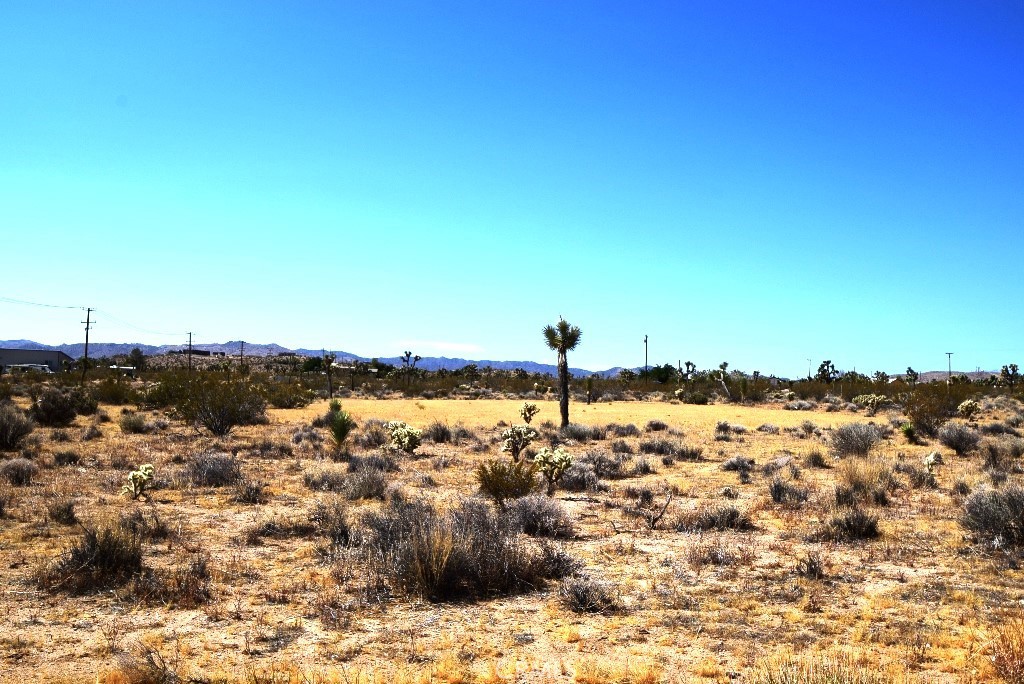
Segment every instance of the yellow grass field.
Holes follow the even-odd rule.
[[[0,520],[0,681],[98,682],[575,682],[584,684],[758,681],[760,669],[789,655],[841,657],[890,681],[955,683],[997,681],[991,651],[997,628],[1022,610],[1024,587],[1014,556],[975,543],[959,521],[964,496],[956,489],[990,487],[981,452],[959,457],[936,441],[909,445],[886,414],[783,410],[775,405],[752,406],[622,402],[571,406],[573,423],[599,427],[634,424],[637,434],[562,441],[575,460],[618,457],[622,471],[592,491],[555,491],[576,532],[554,543],[583,564],[578,574],[606,590],[613,604],[599,612],[573,612],[555,579],[514,595],[436,603],[375,582],[358,543],[330,552],[309,522],[317,502],[339,502],[357,530],[363,517],[388,505],[378,499],[353,499],[308,487],[311,475],[327,472],[351,478],[328,442],[294,436],[327,433],[307,426],[328,407],[323,400],[303,409],[269,411],[269,425],[237,428],[226,438],[215,439],[162,414],[144,414],[159,427],[148,434],[124,434],[119,427],[120,407],[102,406],[109,422],[81,416],[63,432],[37,427],[29,450],[39,469],[28,486],[3,485],[7,513]],[[425,498],[443,509],[479,493],[474,469],[488,459],[502,459],[499,423],[519,423],[520,400],[377,400],[352,398],[341,403],[359,424],[350,444],[354,456],[377,454],[380,449],[358,445],[369,420],[401,420],[423,429],[437,421],[468,430],[458,443],[425,441],[414,456],[392,455],[398,470],[386,473],[389,498]],[[79,595],[37,583],[39,573],[90,528],[113,523],[127,515],[163,533],[144,542],[144,566],[170,574],[201,557],[211,578],[209,599],[187,608],[115,588]],[[819,532],[846,509],[836,502],[835,485],[887,472],[885,501],[868,501],[862,508],[878,519],[879,538],[831,541]],[[264,483],[264,503],[242,503],[236,486],[199,486],[186,476],[190,463],[208,453],[234,454],[244,480]],[[836,427],[872,420],[886,435],[867,455],[834,459],[830,449]],[[687,521],[723,505],[748,517],[750,528],[695,531]],[[155,465],[157,488],[137,502],[119,494],[128,471],[144,462]],[[541,400],[536,447],[543,446],[557,433],[558,403]],[[938,450],[946,463],[935,468],[935,487],[914,485],[925,455]],[[699,460],[640,453],[657,442],[701,451]],[[769,489],[776,480],[803,493],[804,501],[774,502]],[[755,461],[746,476],[721,466],[738,455]],[[56,504],[72,502],[76,524],[54,520]],[[989,406],[979,421],[1004,420],[1008,409]],[[80,436],[92,424],[103,434],[86,442]],[[668,424],[665,430],[647,431],[652,419]],[[79,461],[56,466],[71,450]]]

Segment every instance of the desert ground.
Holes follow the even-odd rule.
[[[397,500],[425,499],[438,509],[458,507],[465,498],[489,501],[479,490],[475,468],[490,459],[505,459],[500,434],[509,424],[519,424],[522,400],[345,399],[340,404],[358,423],[344,456],[312,422],[329,409],[323,399],[301,409],[268,410],[269,424],[239,427],[220,439],[161,412],[141,412],[147,428],[136,435],[122,430],[122,407],[106,405],[64,429],[36,427],[21,452],[38,467],[27,484],[3,483],[6,512],[0,520],[0,680],[58,682],[532,682],[623,683],[811,681],[768,679],[772,666],[791,657],[850,662],[879,681],[955,683],[997,681],[992,648],[1001,627],[1015,619],[1024,603],[1024,587],[1015,553],[976,538],[961,522],[966,495],[1019,480],[1017,458],[997,469],[988,454],[1011,449],[1015,437],[986,430],[980,447],[962,456],[933,438],[910,444],[899,429],[900,409],[784,411],[780,404],[695,406],[666,402],[621,401],[571,405],[572,423],[593,428],[558,437],[558,402],[538,399],[536,449],[556,441],[579,463],[599,464],[600,481],[579,491],[559,486],[552,496],[568,522],[553,541],[520,534],[529,549],[547,543],[579,561],[573,573],[501,595],[440,600],[404,590],[369,570],[361,522]],[[131,583],[95,591],[75,591],[47,574],[88,529],[122,526],[140,532],[145,568],[178,579],[178,593],[149,592]],[[402,421],[428,431],[413,455],[390,450],[364,436],[376,421]],[[834,435],[845,424],[877,425],[880,440],[864,455],[836,454]],[[363,497],[350,483],[353,462],[377,456],[387,461],[383,491]],[[844,537],[831,521],[854,509],[877,519],[877,537]],[[353,531],[346,544],[327,541],[316,506],[340,510]],[[1021,406],[1011,400],[984,400],[973,427],[1013,420]],[[224,484],[196,479],[193,464],[218,455],[239,468]],[[121,493],[129,472],[144,463],[153,465],[152,487],[137,499]],[[869,496],[851,506],[840,501],[835,488],[868,481]],[[739,519],[714,525],[716,511],[733,508]],[[573,581],[597,598],[590,602],[573,599]],[[200,587],[182,591],[190,567]],[[941,465],[923,465],[932,452],[941,454]]]

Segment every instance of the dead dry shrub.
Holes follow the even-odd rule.
[[[892,684],[891,676],[869,670],[848,656],[820,654],[808,656],[797,656],[789,655],[767,661],[754,667],[749,680],[751,684]]]
[[[406,501],[393,499],[380,512],[370,513],[363,519],[368,537],[363,545],[368,568],[399,592],[438,601],[516,594],[535,589],[546,582],[551,568],[545,561],[545,555],[519,536],[519,528],[508,516],[498,515],[483,501],[467,499],[442,512],[423,500]]]
[[[680,514],[674,522],[674,530],[681,532],[699,532],[732,530],[739,531],[746,531],[754,529],[753,522],[748,514],[731,505],[710,505]]]
[[[509,513],[525,533],[532,536],[554,538],[570,538],[574,536],[575,530],[574,522],[572,517],[561,502],[546,496],[535,494],[516,499],[509,507]]]
[[[866,456],[870,451],[881,439],[881,433],[876,425],[862,423],[852,423],[835,428],[831,433],[831,446],[833,453],[837,456]]]
[[[1017,547],[1024,545],[1024,488],[1015,484],[1007,487],[1000,491],[982,491],[972,494],[966,498],[961,522],[965,527],[984,539],[994,544]]]
[[[226,453],[206,452],[195,455],[187,465],[187,477],[194,486],[214,487],[232,486],[242,478],[241,463],[237,458]]]
[[[838,506],[853,506],[861,504],[889,505],[889,492],[898,486],[892,465],[882,460],[866,459],[847,459],[840,464],[837,474],[837,483],[835,489],[835,501]]]
[[[977,449],[980,439],[979,433],[964,424],[956,422],[949,422],[942,426],[938,431],[937,437],[941,444],[951,449],[958,455],[962,456]]]
[[[39,587],[51,591],[64,591],[74,594],[79,594],[119,587],[140,573],[143,569],[141,539],[140,535],[131,533],[118,526],[107,526],[93,529],[85,528],[81,537],[52,562],[39,571],[36,578]]]
[[[559,596],[568,609],[577,613],[610,613],[620,611],[620,603],[607,584],[599,582],[586,575],[573,575],[564,579],[559,586]]]
[[[1024,684],[1024,618],[1014,617],[1003,622],[995,627],[990,646],[992,664],[998,676],[1005,682],[1009,684]]]
[[[35,463],[28,459],[19,457],[3,462],[0,466],[0,479],[4,480],[14,486],[29,486],[39,470]]]

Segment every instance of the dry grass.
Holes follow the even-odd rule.
[[[80,440],[93,418],[80,417],[54,440],[51,428],[39,428],[38,471],[26,486],[2,483],[5,513],[0,519],[0,581],[5,628],[0,647],[0,680],[113,682],[198,679],[229,682],[517,682],[646,683],[755,681],[782,650],[798,653],[836,643],[867,678],[846,681],[960,682],[1013,680],[1024,629],[1007,617],[1023,597],[1015,552],[966,538],[958,482],[976,491],[990,486],[982,452],[959,457],[936,442],[909,446],[898,434],[873,446],[870,457],[848,457],[831,468],[805,467],[805,454],[829,452],[831,428],[866,420],[861,413],[787,411],[775,406],[709,406],[632,402],[572,405],[572,422],[585,426],[636,425],[642,429],[563,445],[575,457],[619,470],[595,488],[555,494],[569,530],[556,541],[522,537],[532,549],[550,543],[582,564],[578,574],[606,592],[609,602],[593,612],[570,610],[560,580],[518,586],[515,594],[437,604],[394,586],[367,554],[374,552],[364,520],[399,501],[423,499],[442,513],[477,495],[476,468],[501,455],[498,422],[517,423],[520,400],[343,400],[343,406],[360,425],[349,442],[356,465],[331,462],[324,429],[311,441],[309,423],[328,409],[325,401],[294,410],[270,410],[270,425],[240,427],[223,439],[204,435],[164,415],[146,412],[143,420],[167,427],[136,435],[107,424],[97,439]],[[137,511],[144,567],[169,582],[191,567],[190,559],[205,558],[210,590],[196,593],[194,607],[138,598],[139,582],[101,582],[100,592],[83,585],[75,595],[32,583],[81,538],[81,527],[62,524],[50,513],[71,501],[75,518],[94,530]],[[349,497],[348,483],[378,450],[357,446],[362,427],[369,419],[405,421],[414,426],[462,425],[475,435],[451,441],[426,440],[415,458],[399,456],[372,497]],[[831,543],[816,536],[834,517],[852,509],[836,504],[836,485],[854,490],[855,505],[878,519],[879,538]],[[647,458],[654,471],[638,467],[641,440],[663,439],[703,450],[701,460]],[[152,462],[156,481],[149,500],[134,502],[118,494],[129,469]],[[239,497],[239,487],[195,474],[211,454],[222,455],[234,482],[263,484],[258,497]],[[936,488],[913,487],[907,467],[937,448],[949,464],[935,468]],[[772,502],[769,486],[776,477],[809,493],[806,501],[783,505]],[[731,432],[729,441],[715,441],[717,423],[779,426],[779,431]],[[339,492],[306,486],[326,471],[338,472]],[[720,466],[737,455],[755,460],[744,476]],[[542,400],[535,425],[558,418],[557,403]],[[655,530],[636,511],[669,505]],[[662,421],[668,429],[645,433],[650,421]],[[633,453],[612,454],[616,439]],[[538,447],[556,433],[542,429]],[[1008,467],[1010,485],[1024,480]]]

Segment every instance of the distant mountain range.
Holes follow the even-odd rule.
[[[455,370],[474,364],[480,368],[490,367],[500,370],[521,369],[530,373],[543,373],[557,375],[557,365],[527,361],[470,360],[459,358],[435,357],[424,357],[417,363],[417,367],[432,371],[442,369]],[[180,351],[188,347],[181,345],[165,345],[157,346],[134,343],[114,343],[98,342],[89,344],[90,358],[109,357],[128,354],[137,347],[147,356],[161,355],[173,351]],[[0,347],[11,349],[41,349],[62,351],[76,360],[84,355],[84,343],[47,345],[28,340],[0,340]],[[302,356],[316,357],[322,354],[321,349],[289,349],[276,344],[260,344],[244,342],[244,356],[275,356],[279,354],[293,353]],[[220,344],[195,344],[192,349],[238,357],[242,341],[230,341]],[[333,350],[339,362],[352,359],[367,362],[374,358],[380,362],[398,366],[402,364],[402,357],[365,357],[343,351]],[[615,376],[622,368],[616,367],[598,372],[577,368],[570,368],[570,372],[577,377],[595,374],[605,377]]]

